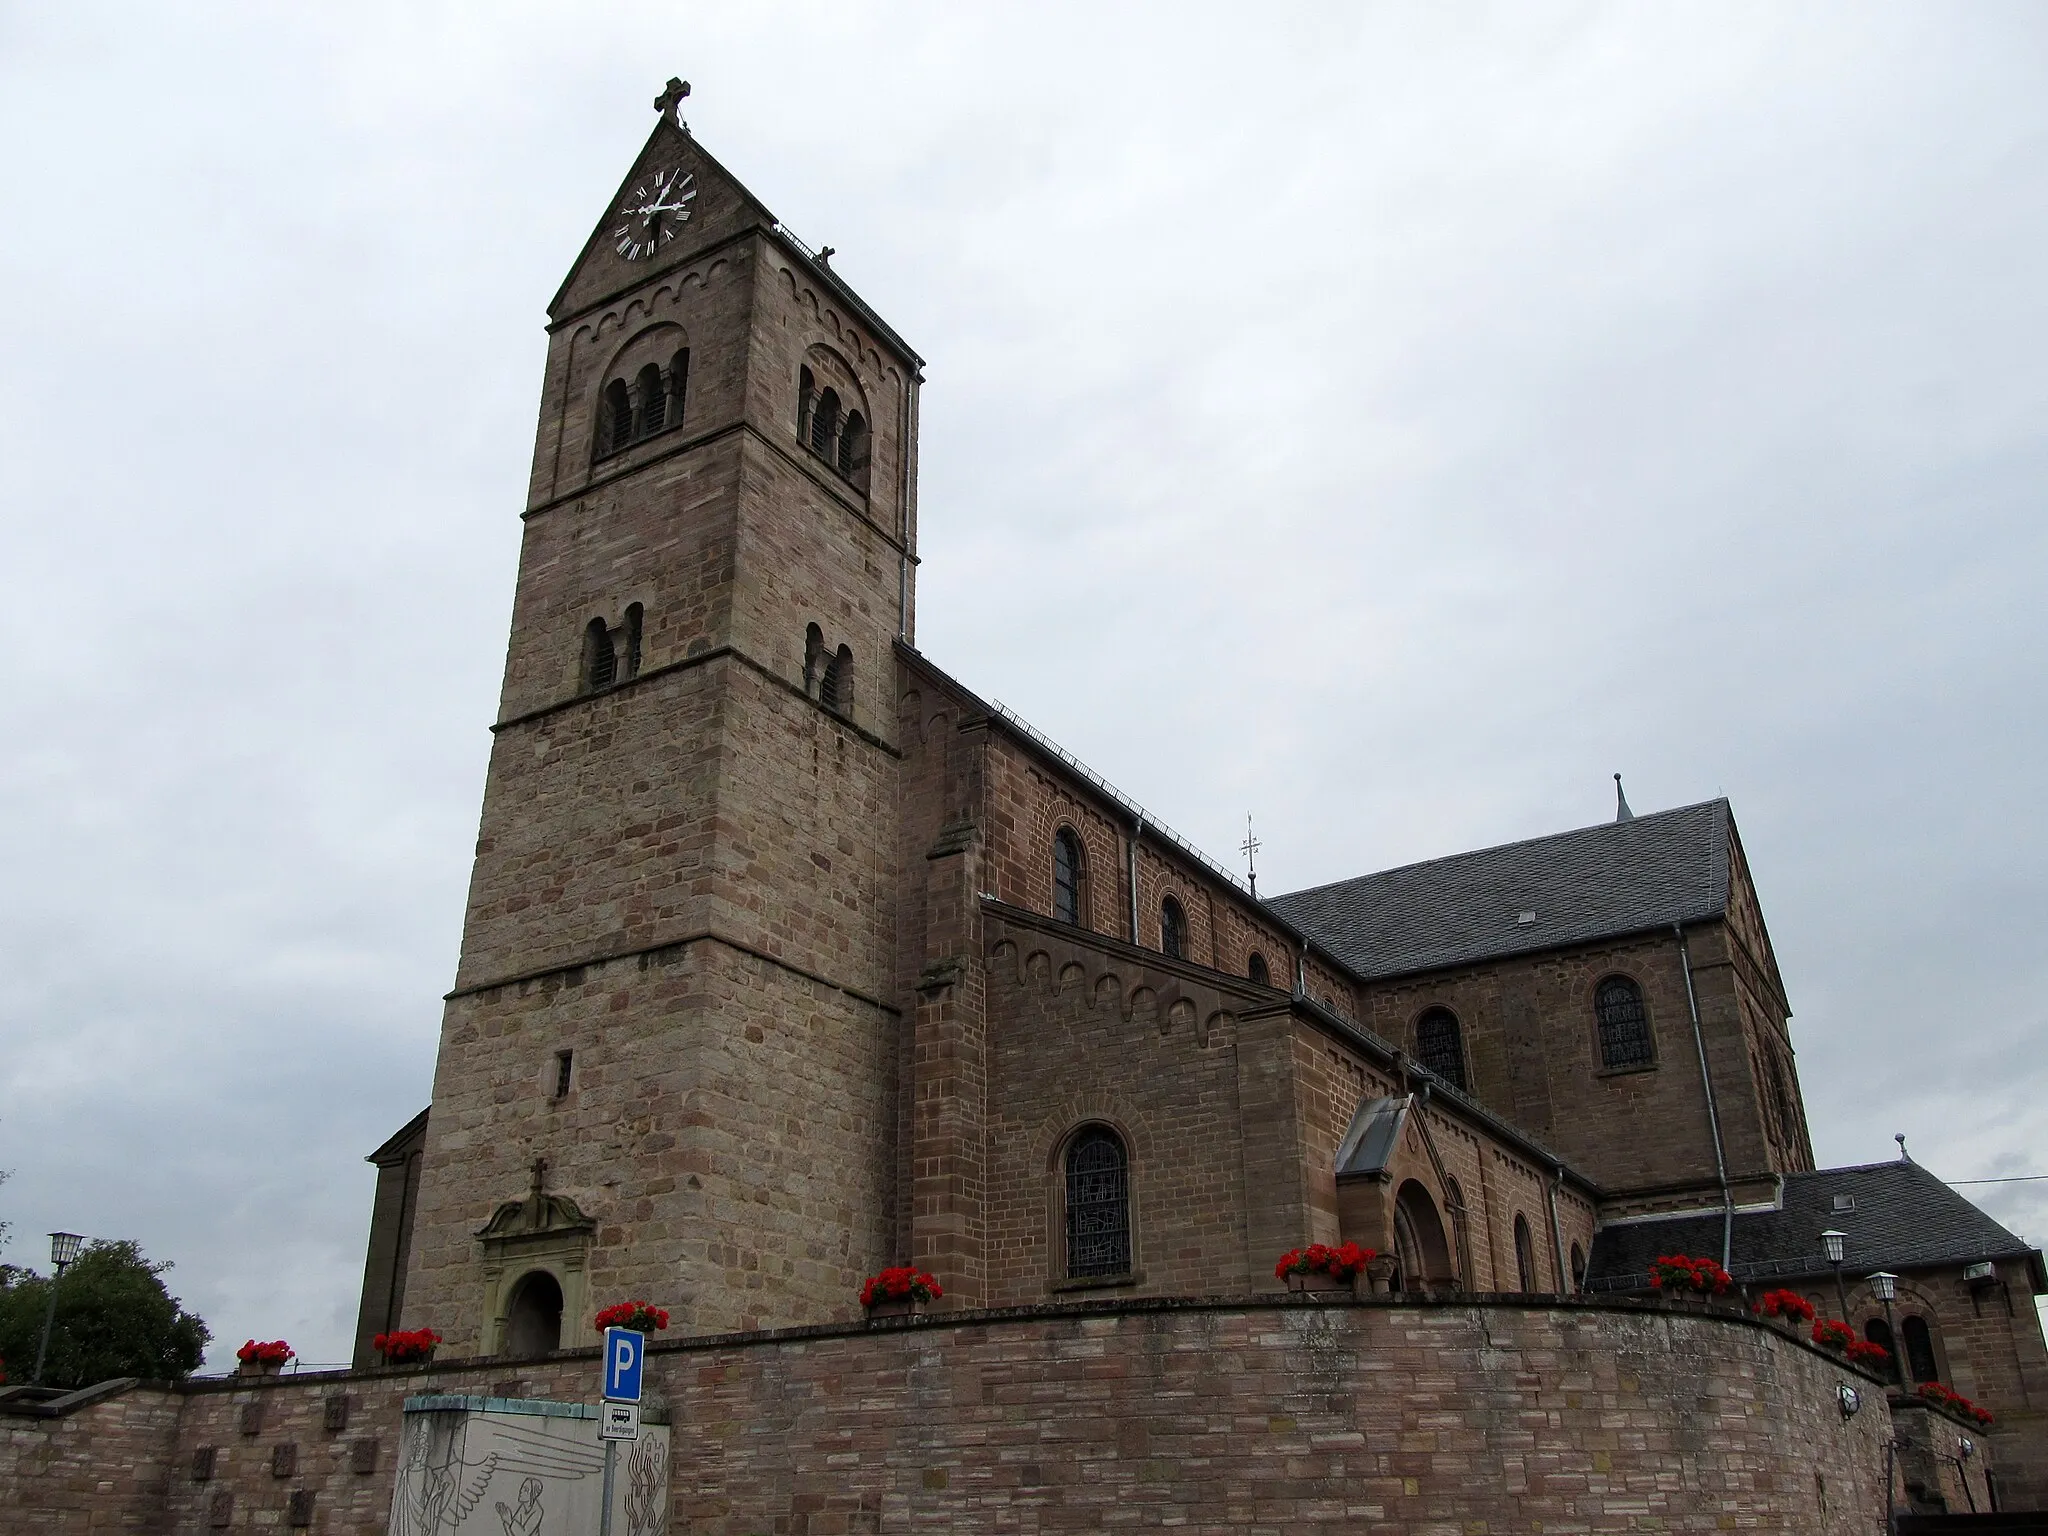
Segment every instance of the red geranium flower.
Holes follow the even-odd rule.
[[[1734,1287],[1732,1277],[1715,1261],[1705,1258],[1677,1255],[1668,1255],[1654,1258],[1649,1269],[1652,1286],[1662,1291],[1688,1291],[1699,1294],[1725,1295]]]
[[[394,1364],[415,1362],[428,1358],[442,1339],[434,1330],[422,1328],[417,1330],[397,1331],[375,1335],[372,1341],[373,1348]]]
[[[1845,1351],[1848,1359],[1869,1365],[1875,1368],[1881,1368],[1890,1361],[1890,1352],[1876,1343],[1852,1338],[1848,1343]]]
[[[935,1277],[912,1266],[889,1267],[866,1280],[860,1293],[860,1305],[869,1309],[879,1302],[912,1299],[926,1301],[938,1299],[944,1294],[941,1285]]]
[[[237,1358],[244,1364],[257,1363],[281,1365],[295,1357],[295,1353],[284,1340],[260,1342],[250,1339],[237,1352]]]
[[[593,1320],[598,1331],[613,1327],[627,1328],[647,1334],[667,1329],[670,1319],[669,1312],[646,1301],[634,1300],[615,1304],[600,1311]]]
[[[1813,1321],[1816,1312],[1811,1303],[1794,1291],[1782,1288],[1766,1292],[1756,1301],[1755,1310],[1762,1317],[1783,1317],[1797,1321]]]
[[[1845,1323],[1834,1320],[1822,1320],[1815,1323],[1812,1330],[1812,1340],[1816,1344],[1838,1354],[1845,1352],[1850,1344],[1856,1342],[1854,1331]]]
[[[1313,1244],[1288,1251],[1275,1265],[1276,1277],[1284,1279],[1293,1274],[1321,1273],[1339,1280],[1349,1280],[1361,1273],[1376,1256],[1376,1250],[1361,1248],[1356,1242],[1347,1242],[1340,1245]]]

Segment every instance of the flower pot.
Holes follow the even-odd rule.
[[[236,1375],[258,1377],[279,1375],[283,1367],[283,1362],[259,1361],[239,1362]]]
[[[410,1353],[399,1355],[385,1354],[382,1358],[384,1364],[388,1367],[422,1366],[431,1364],[434,1357],[434,1351],[430,1349],[422,1353]]]
[[[1312,1271],[1304,1273],[1293,1273],[1286,1276],[1289,1292],[1342,1292],[1356,1294],[1356,1281],[1352,1278],[1338,1278],[1319,1271]]]
[[[866,1308],[868,1319],[923,1314],[927,1305],[924,1299],[915,1297],[879,1299]]]

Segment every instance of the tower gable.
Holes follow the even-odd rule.
[[[687,262],[709,248],[753,227],[773,227],[776,218],[684,128],[664,113],[610,200],[547,310],[550,321],[557,324]],[[689,179],[688,216],[667,243],[650,256],[631,260],[617,249],[622,207],[635,188],[652,186],[657,176],[674,171]]]

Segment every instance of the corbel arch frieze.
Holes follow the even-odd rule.
[[[1105,954],[1082,944],[1033,934],[1023,944],[1001,932],[990,943],[987,965],[990,978],[1055,997],[1087,999],[1087,1005],[1099,1011],[1114,1010],[1124,1024],[1145,1024],[1166,1038],[1192,1038],[1203,1047],[1234,1042],[1236,1015],[1224,993],[1176,975],[1143,969],[1127,980]]]

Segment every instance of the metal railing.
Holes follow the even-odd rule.
[[[1144,824],[1146,831],[1172,846],[1248,899],[1256,900],[1244,881],[1156,818],[1137,802],[1000,701],[994,700],[990,707],[1008,724],[1058,760],[1128,814]]]

